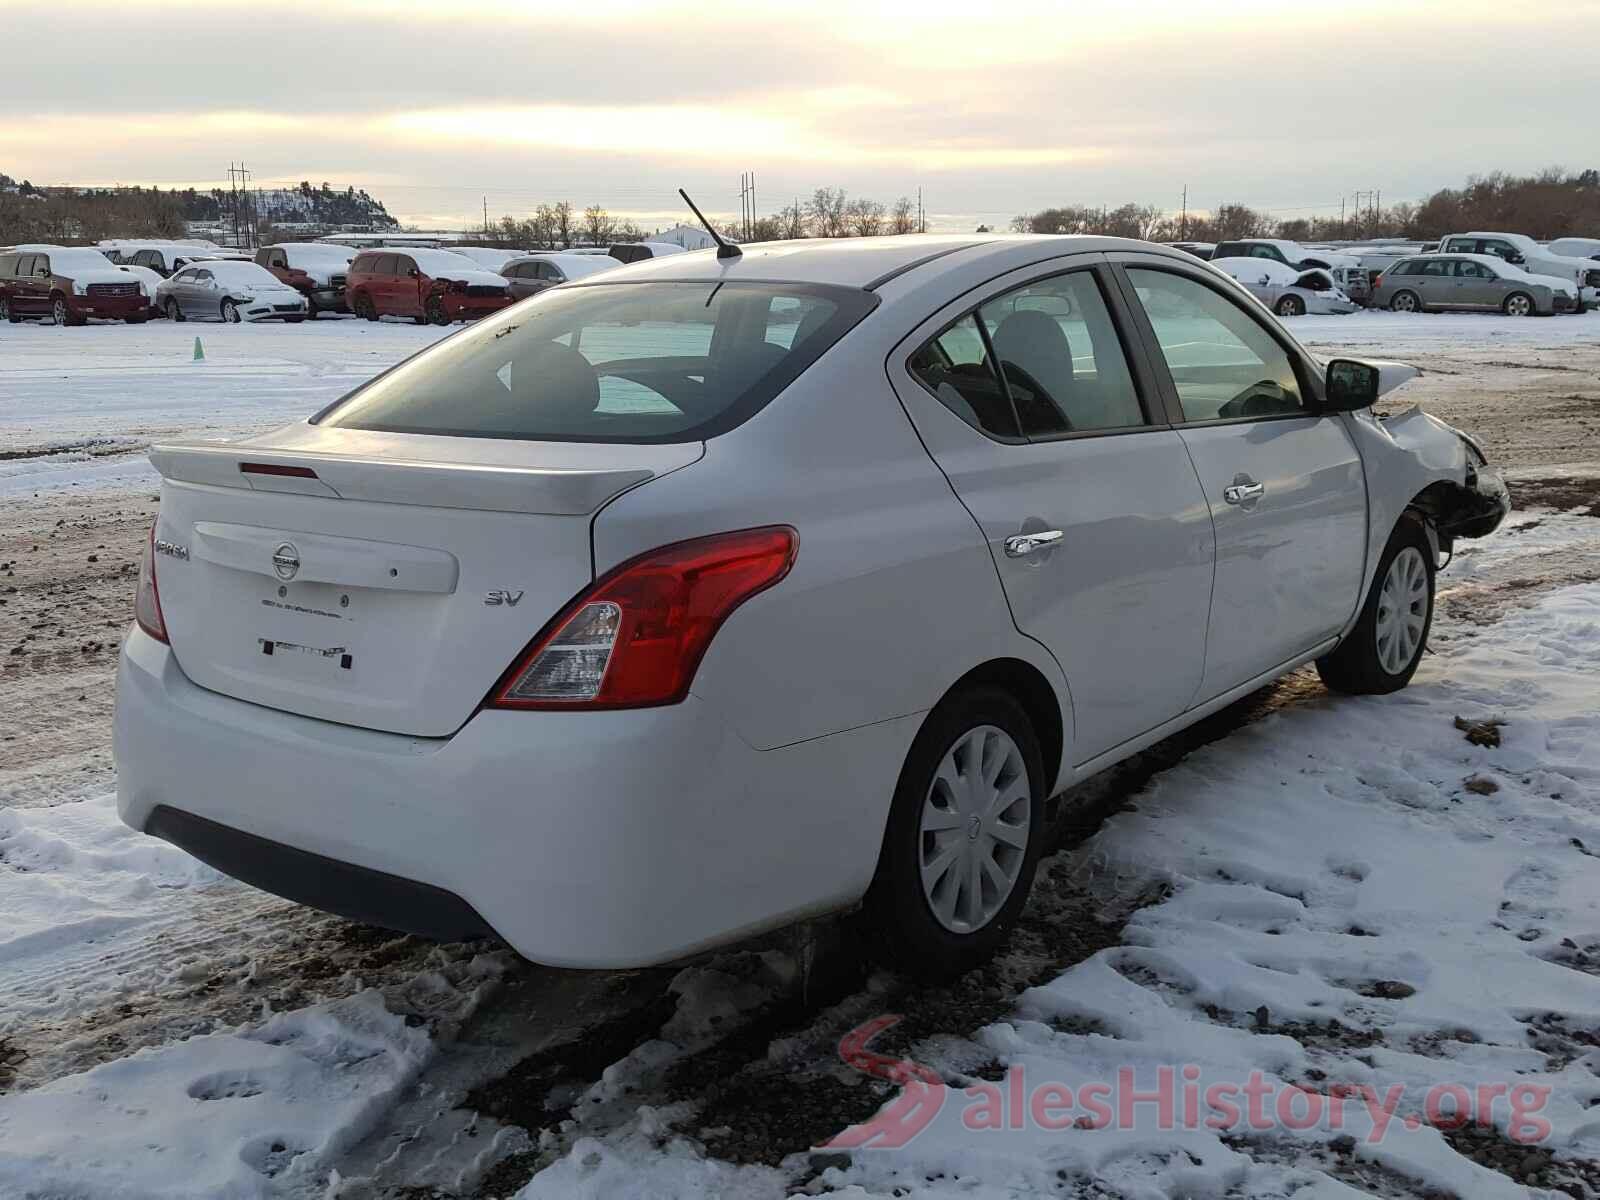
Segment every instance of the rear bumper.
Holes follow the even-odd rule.
[[[175,842],[247,883],[336,912],[430,936],[458,936],[488,927],[533,961],[568,967],[632,967],[664,962],[786,922],[851,904],[870,884],[895,779],[921,717],[908,717],[770,751],[754,751],[702,700],[631,712],[561,713],[480,712],[450,739],[424,739],[357,729],[269,709],[202,689],[186,679],[171,649],[134,629],[120,658],[115,726],[119,812],[127,824]]]

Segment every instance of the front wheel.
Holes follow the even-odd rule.
[[[1506,298],[1502,307],[1505,315],[1516,317],[1524,317],[1532,315],[1535,310],[1535,305],[1531,295],[1517,291]]]
[[[79,325],[84,323],[84,319],[73,315],[64,297],[57,294],[52,300],[51,309],[53,322],[58,326]]]
[[[1280,318],[1301,316],[1305,314],[1306,308],[1303,300],[1299,297],[1291,294],[1283,296],[1278,302],[1275,309],[1276,313]]]
[[[1400,291],[1394,295],[1390,303],[1391,311],[1406,313],[1413,313],[1420,312],[1422,308],[1420,299],[1415,293],[1408,291]]]
[[[448,325],[450,322],[444,311],[441,298],[433,296],[428,298],[425,308],[425,318],[427,323],[440,326]]]
[[[220,311],[222,320],[227,323],[238,323],[242,322],[242,316],[235,302],[230,299],[226,299],[221,302]]]
[[[1043,838],[1044,769],[1036,735],[1027,714],[1008,693],[987,687],[960,691],[945,699],[929,716],[910,749],[896,788],[876,875],[865,900],[865,917],[883,955],[914,976],[928,980],[950,979],[981,964],[998,950],[1028,898]]]
[[[1316,661],[1319,676],[1332,691],[1357,694],[1386,694],[1406,687],[1418,667],[1431,627],[1435,590],[1435,571],[1431,545],[1420,519],[1408,514],[1399,521],[1378,563],[1369,594],[1353,630],[1333,652]]]

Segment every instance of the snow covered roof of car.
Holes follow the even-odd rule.
[[[115,270],[116,266],[99,250],[91,247],[67,247],[49,244],[25,244],[14,247],[17,252],[47,254],[52,271],[62,275],[73,269]]]
[[[412,247],[389,247],[384,249],[393,254],[410,257],[423,272],[434,277],[442,276],[451,277],[451,273],[483,271],[482,265],[471,258],[450,250]]]
[[[502,265],[502,271],[515,263],[538,261],[549,261],[555,263],[571,276],[595,274],[620,269],[622,264],[606,255],[581,255],[568,252],[554,251],[515,255]]]
[[[216,279],[237,285],[264,286],[270,285],[282,286],[278,278],[265,268],[253,262],[233,259],[210,259],[190,264],[195,268],[209,271]]]

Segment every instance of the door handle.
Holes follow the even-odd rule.
[[[1230,504],[1242,504],[1261,499],[1265,492],[1265,485],[1259,482],[1243,483],[1226,486],[1223,493],[1225,501]]]
[[[1010,536],[1004,542],[1006,557],[1018,558],[1030,555],[1041,549],[1047,548],[1061,541],[1064,535],[1061,530],[1048,530]]]

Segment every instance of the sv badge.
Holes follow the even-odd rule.
[[[498,606],[502,605],[514,607],[519,603],[525,593],[521,590],[512,591],[497,589],[489,591],[485,596],[484,604],[488,606]]]

